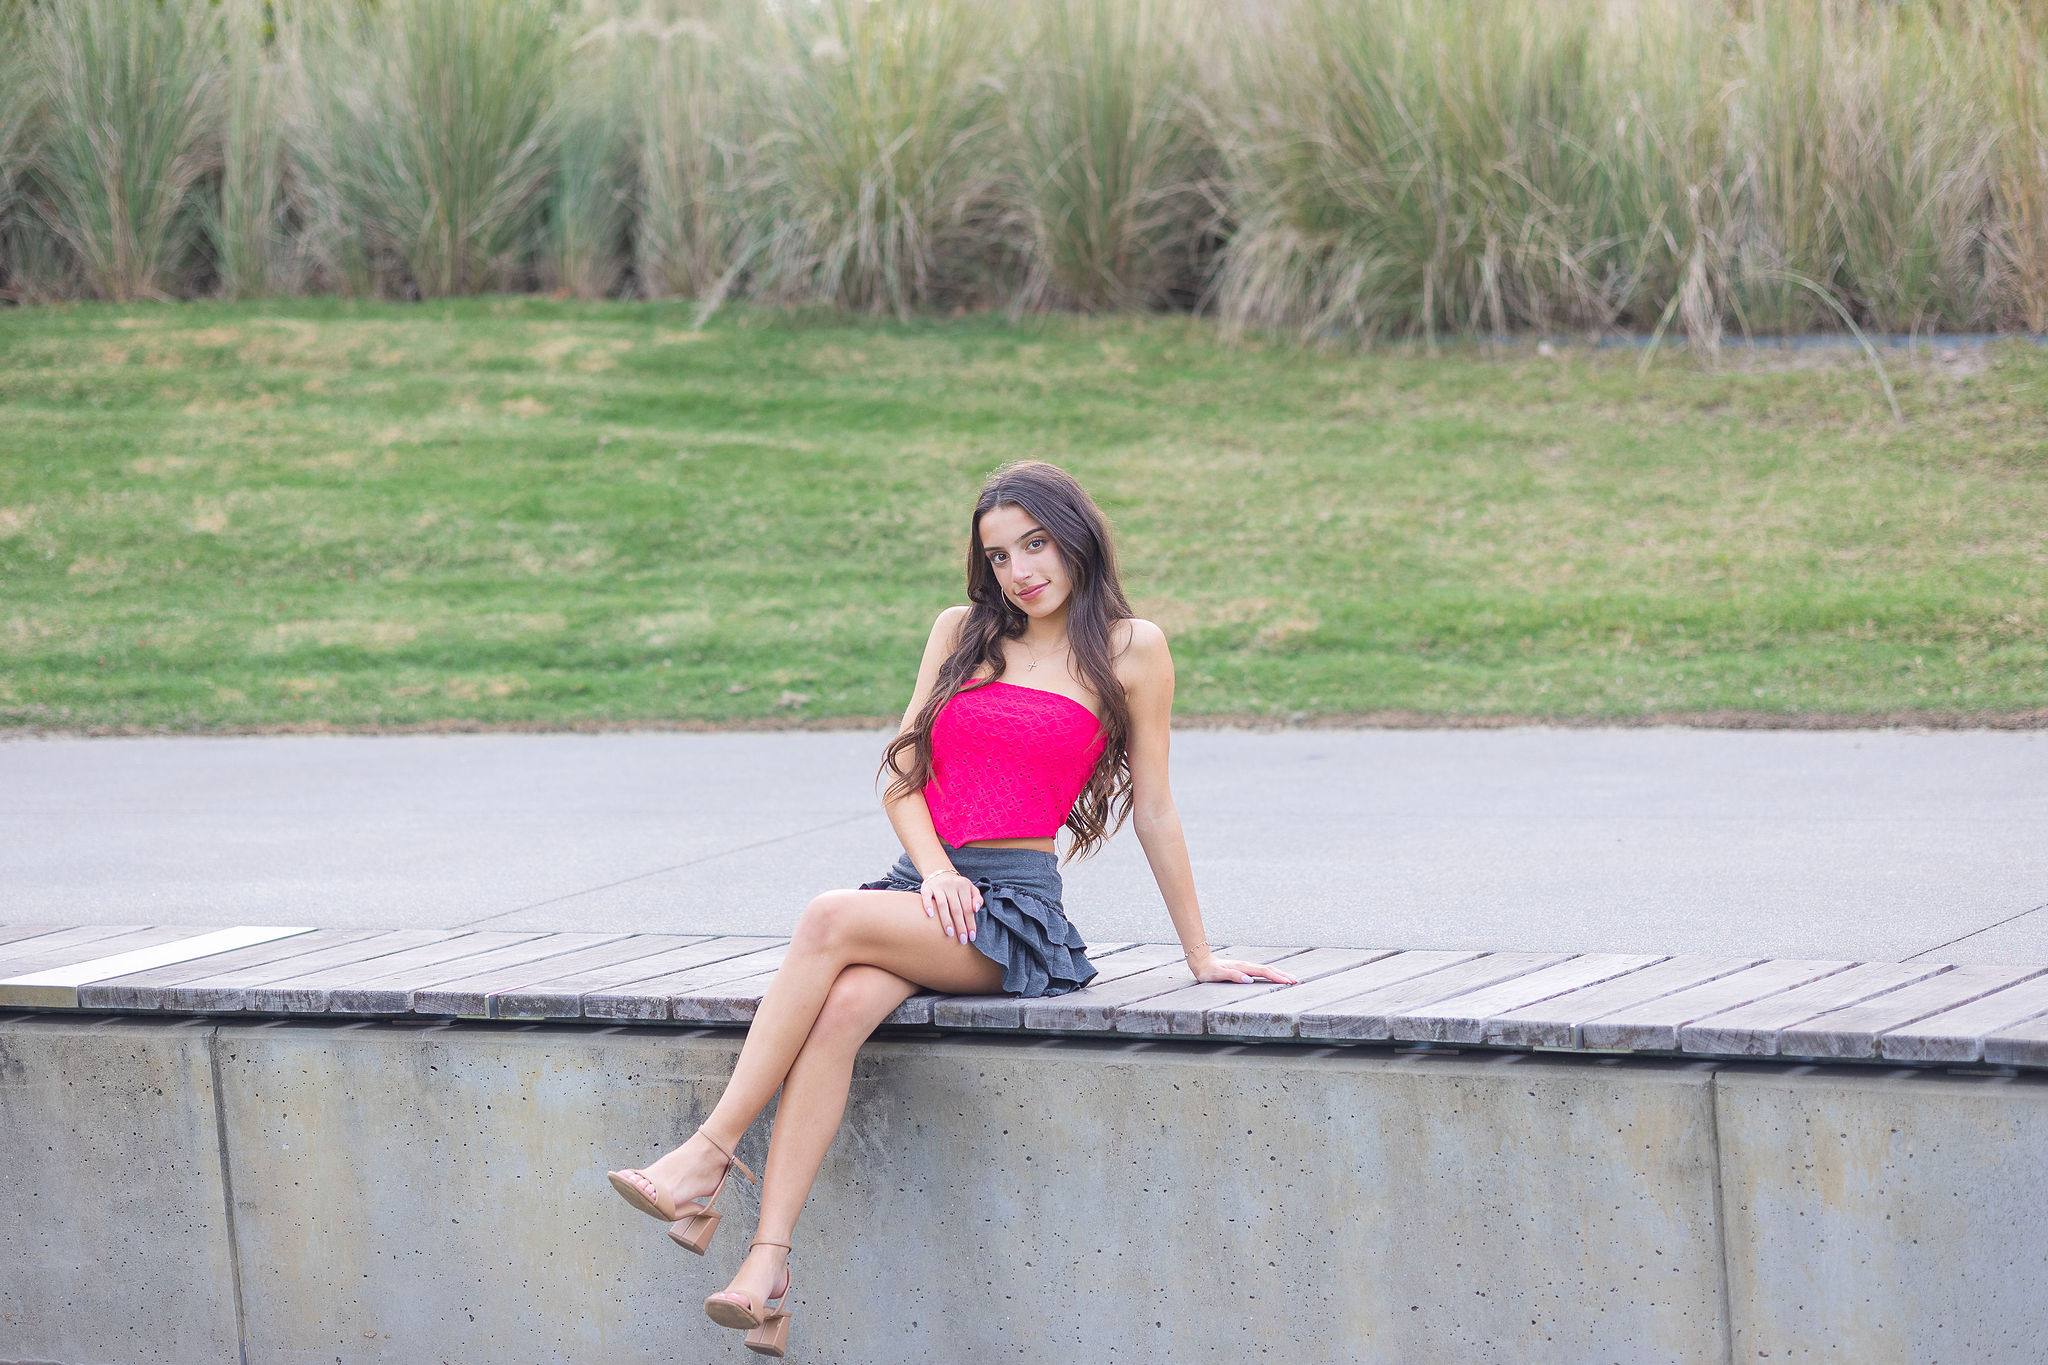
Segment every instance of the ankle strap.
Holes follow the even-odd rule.
[[[727,1148],[700,1126],[696,1133],[701,1135],[726,1157],[729,1166],[736,1166],[745,1178],[751,1183],[759,1183],[758,1178],[736,1155],[733,1151]]]
[[[762,1245],[779,1246],[789,1251],[793,1251],[791,1244],[763,1239],[757,1239],[750,1243],[750,1251],[753,1247]]]

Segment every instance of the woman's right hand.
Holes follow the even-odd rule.
[[[941,931],[965,945],[976,937],[976,914],[982,903],[981,891],[973,882],[955,870],[948,869],[923,878],[919,891],[927,916],[938,918]]]

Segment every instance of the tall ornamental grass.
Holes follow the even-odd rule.
[[[697,300],[706,312],[728,298],[896,315],[949,307],[1209,310],[1230,328],[1314,339],[1628,329],[1716,346],[1724,334],[1852,328],[1910,331],[2048,329],[2048,9],[2019,0],[489,0],[69,0],[0,7],[0,289],[17,299],[259,293],[303,289],[427,297],[502,288]]]
[[[29,67],[23,52],[22,26],[18,12],[0,12],[0,290],[19,295],[15,266],[23,240],[23,226],[18,217],[21,204],[20,189],[31,154],[28,129],[31,99],[26,89]]]
[[[284,286],[290,248],[286,218],[284,104],[286,73],[267,40],[266,5],[263,0],[221,0],[223,56],[220,65],[224,89],[218,129],[220,176],[217,194],[204,196],[199,204],[213,251],[220,292],[230,298],[258,297]]]
[[[623,60],[615,23],[606,23],[571,43],[571,58],[580,65],[559,83],[548,117],[551,166],[542,204],[544,224],[540,266],[541,286],[579,298],[605,298],[616,292],[624,270],[632,192],[632,163],[628,92],[633,84],[609,67]]]
[[[1156,0],[1041,0],[1019,31],[1020,45],[1009,64],[1010,144],[1016,188],[1030,235],[1031,271],[1017,300],[1023,306],[1043,301],[1085,309],[1150,307],[1160,305],[1176,285],[1196,284],[1204,238],[1216,226],[1212,193],[1216,153],[1197,102],[1199,77],[1174,10]]]
[[[763,23],[749,0],[731,0],[720,12],[665,16],[661,22],[643,23],[632,35],[635,64],[628,68],[639,95],[633,102],[638,197],[634,222],[634,264],[641,293],[649,297],[694,299],[714,307],[734,285],[767,226],[749,195],[760,154],[760,109],[753,95],[760,81],[748,68],[758,62]]]
[[[19,104],[12,117],[32,126],[36,150],[24,181],[30,203],[47,235],[40,264],[63,257],[88,295],[118,301],[168,297],[189,280],[201,234],[201,188],[217,164],[216,115],[221,78],[216,10],[204,0],[68,0],[27,9],[20,44],[27,77],[9,90]]]
[[[1003,192],[1002,90],[992,69],[995,39],[1014,13],[1000,0],[818,0],[817,4],[777,8],[761,77],[761,174],[752,194],[761,227],[752,269],[758,291],[770,300],[907,316],[915,308],[972,294],[993,303],[996,280],[1014,247],[1015,225]]]
[[[385,0],[373,7],[307,5],[288,23],[298,111],[292,134],[313,252],[335,285],[357,291],[374,288],[435,298],[513,284],[535,244],[551,168],[551,111],[563,53],[550,10],[533,0]]]

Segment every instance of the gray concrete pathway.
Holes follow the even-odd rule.
[[[1212,941],[1577,952],[1736,953],[1993,963],[2048,961],[2048,735],[2027,733],[1528,731],[1186,731],[1175,734],[1174,776]],[[879,732],[8,740],[0,743],[0,921],[216,925],[235,924],[782,934],[810,894],[878,876],[897,850],[870,783],[883,738]],[[1091,938],[1167,940],[1173,932],[1128,829],[1099,858],[1067,868],[1069,913]]]

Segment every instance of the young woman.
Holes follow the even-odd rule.
[[[797,920],[784,961],[763,997],[724,1095],[693,1136],[647,1168],[609,1173],[629,1203],[672,1224],[670,1237],[702,1254],[719,1217],[708,1209],[736,1163],[732,1149],[780,1086],[781,1099],[769,1146],[757,1234],[729,1288],[707,1298],[706,1313],[722,1325],[749,1329],[746,1345],[762,1354],[783,1355],[789,1314],[768,1306],[789,1292],[787,1257],[797,1217],[842,1117],[857,1048],[918,987],[949,993],[1045,995],[1075,990],[1095,975],[1083,939],[1063,913],[1054,837],[1062,826],[1072,835],[1069,859],[1094,852],[1130,814],[1196,981],[1293,983],[1273,966],[1216,958],[1206,941],[1179,818],[1167,782],[1173,667],[1162,631],[1131,614],[1120,586],[1105,518],[1076,481],[1054,465],[1032,461],[1002,467],[984,485],[968,529],[967,605],[946,609],[934,623],[902,727],[883,758],[886,810],[904,851],[884,879],[816,897]]]

